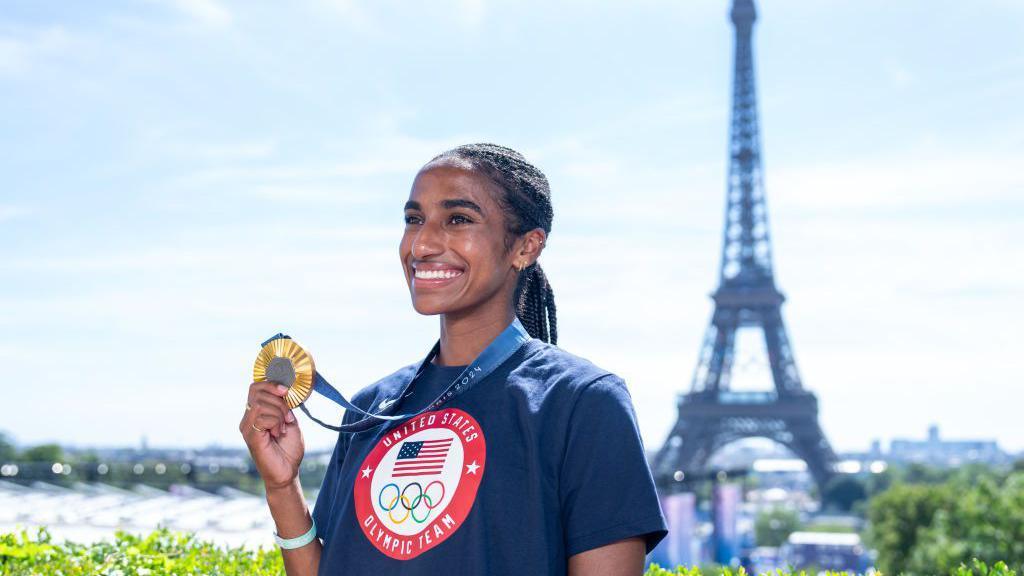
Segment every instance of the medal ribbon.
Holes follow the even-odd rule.
[[[373,413],[365,411],[351,403],[318,372],[314,374],[313,390],[348,410],[352,410],[365,416],[356,422],[334,426],[326,423],[313,416],[306,407],[304,402],[298,406],[310,419],[326,428],[343,433],[354,433],[364,431],[385,421],[404,420],[437,408],[454,397],[470,389],[475,384],[490,374],[531,338],[518,318],[515,318],[455,379],[438,397],[418,412],[395,415],[391,414],[397,405],[399,400],[411,394],[411,386],[421,374],[426,366],[440,352],[440,341],[437,342],[419,366],[414,376],[402,389],[401,393],[393,398],[387,398],[379,403],[377,412]],[[283,334],[279,334],[266,341],[263,345],[276,339],[289,337]]]

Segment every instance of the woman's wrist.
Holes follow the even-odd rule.
[[[300,536],[309,530],[311,523],[311,517],[298,478],[292,482],[278,487],[267,487],[266,498],[276,526],[276,533],[282,538],[292,538]]]
[[[280,499],[286,499],[298,493],[301,497],[302,492],[301,485],[297,474],[292,480],[281,484],[271,484],[265,481],[264,484],[266,496],[269,504],[271,498]]]
[[[288,507],[292,507],[301,502],[301,507],[305,508],[305,501],[298,476],[289,483],[275,486],[265,485],[265,490],[266,498],[272,512],[277,508]]]

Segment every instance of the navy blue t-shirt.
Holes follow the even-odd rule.
[[[434,411],[400,422],[390,422],[356,434],[340,434],[313,512],[323,547],[319,573],[351,576],[384,574],[427,575],[450,573],[469,575],[564,575],[571,555],[630,537],[643,536],[649,553],[667,532],[627,388],[621,378],[538,338],[530,340],[491,374]],[[465,367],[437,366],[431,362],[398,407],[398,414],[422,409],[452,382]],[[366,411],[397,395],[419,366],[419,362],[405,367],[356,393],[352,402]],[[357,420],[357,414],[345,413],[344,424]]]

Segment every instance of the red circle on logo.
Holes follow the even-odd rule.
[[[475,419],[461,409],[449,408],[425,413],[408,420],[385,433],[364,460],[357,473],[353,494],[357,519],[367,539],[382,553],[399,560],[411,559],[441,543],[459,529],[471,509],[484,471],[486,448],[483,432]]]

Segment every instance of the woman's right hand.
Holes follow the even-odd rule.
[[[304,441],[297,419],[288,407],[284,397],[288,390],[285,386],[271,382],[255,382],[250,385],[246,409],[239,426],[242,435],[268,491],[285,487],[295,481],[304,455]]]

